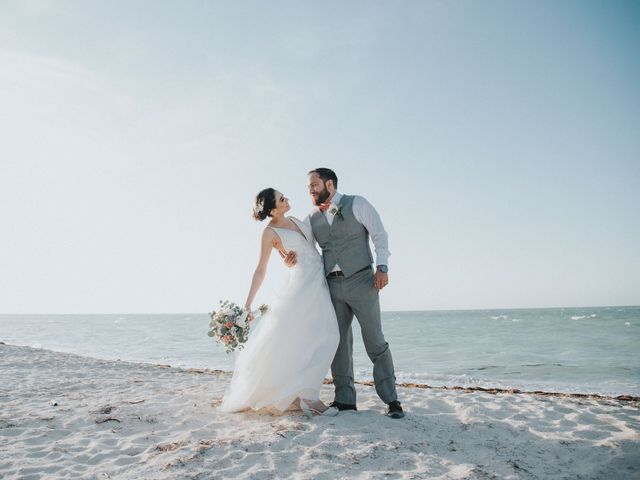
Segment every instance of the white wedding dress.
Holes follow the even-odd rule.
[[[220,407],[222,411],[229,412],[266,408],[284,411],[298,398],[318,400],[320,387],[329,369],[339,343],[339,332],[336,317],[325,278],[322,260],[314,245],[310,228],[299,220],[291,218],[303,233],[287,229],[274,228],[286,250],[297,251],[297,264],[290,268],[288,281],[267,314],[257,322],[242,350],[238,354],[231,383]]]

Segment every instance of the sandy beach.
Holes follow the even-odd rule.
[[[601,398],[576,398],[539,395],[399,387],[399,394],[408,414],[402,421],[384,417],[384,407],[370,386],[358,384],[359,412],[307,419],[299,410],[280,415],[265,413],[224,414],[216,408],[230,380],[230,373],[95,359],[40,349],[0,344],[0,479],[151,479],[284,478],[307,479],[367,478],[414,479],[640,479],[640,402]],[[321,394],[324,401],[332,400],[332,386],[324,385]]]

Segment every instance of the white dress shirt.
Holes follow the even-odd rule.
[[[375,208],[363,197],[359,196],[354,196],[352,207],[353,214],[357,221],[363,225],[368,232],[374,245],[376,257],[376,265],[388,265],[388,259],[391,253],[388,248],[388,235],[384,228],[383,224],[379,215]],[[343,195],[337,191],[332,198],[331,205],[337,207]],[[335,215],[331,213],[332,207],[323,213],[329,224],[332,225]],[[310,217],[316,211],[314,207],[313,211],[303,221],[311,228],[311,222]],[[331,271],[333,272],[341,270],[337,263]]]

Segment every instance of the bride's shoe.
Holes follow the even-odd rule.
[[[314,416],[314,412],[306,402],[302,399],[300,401],[300,406],[304,414],[310,419]]]
[[[332,417],[337,415],[339,412],[339,410],[335,407],[327,407],[327,408],[322,414],[322,416],[328,416]]]
[[[312,418],[314,415],[321,416],[335,416],[339,412],[337,408],[332,407],[328,407],[320,400],[309,403],[304,399],[300,399],[300,406],[303,412],[308,418]]]

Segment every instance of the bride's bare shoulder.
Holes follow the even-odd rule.
[[[265,243],[269,243],[273,245],[276,245],[280,243],[280,237],[278,233],[274,229],[272,226],[267,225],[264,229],[262,235],[262,240],[263,244]]]
[[[262,236],[263,238],[267,238],[276,236],[276,233],[272,226],[268,225],[263,229]]]

